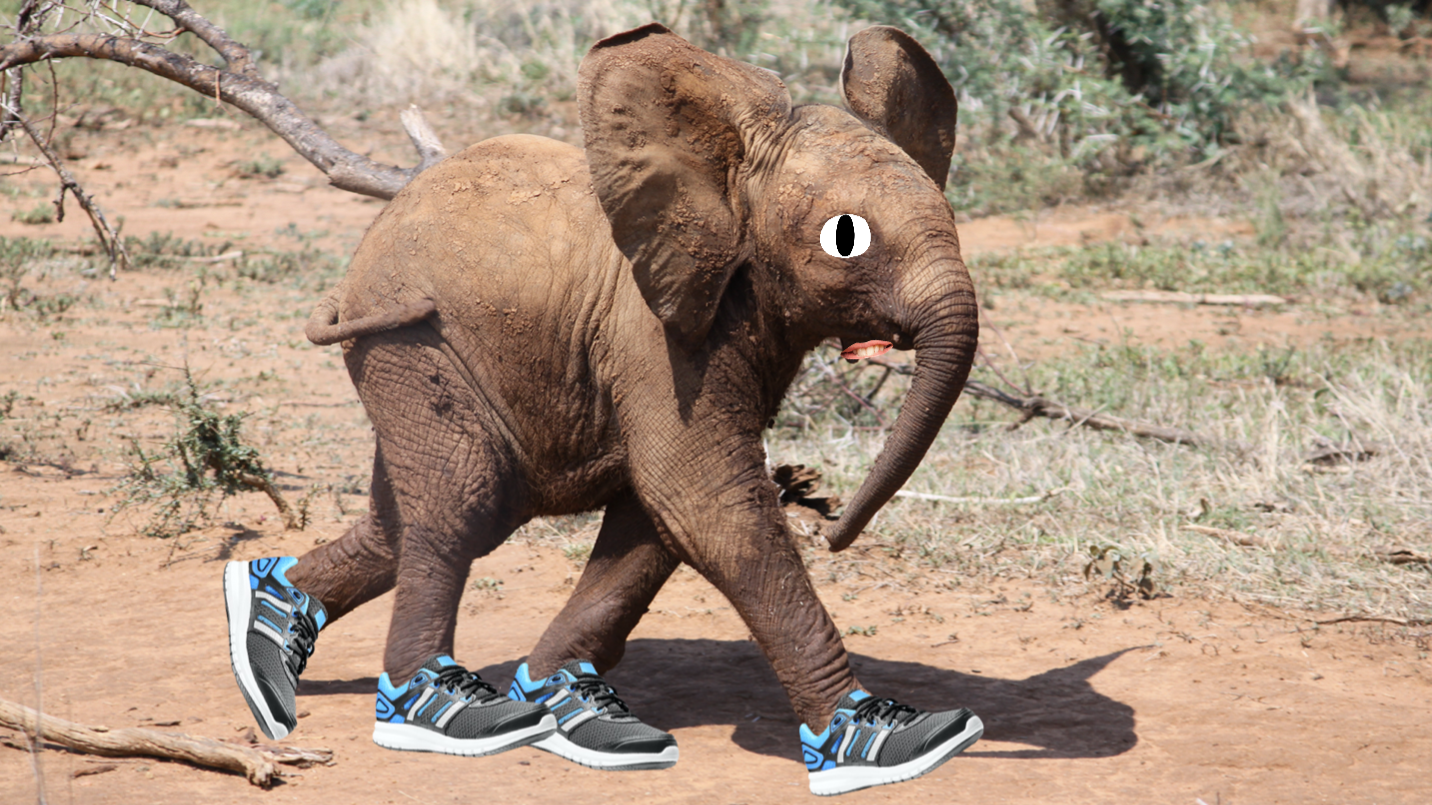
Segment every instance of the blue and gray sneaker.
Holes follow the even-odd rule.
[[[606,770],[637,770],[670,768],[678,761],[679,750],[674,737],[637,719],[612,688],[598,675],[590,662],[572,660],[549,677],[532,681],[526,662],[519,667],[508,694],[512,700],[539,702],[556,717],[557,730],[549,737],[538,742],[534,746],[590,768]]]
[[[813,794],[828,796],[916,778],[936,768],[977,741],[983,733],[982,721],[967,709],[934,713],[917,710],[889,699],[878,699],[863,691],[857,690],[847,694],[838,702],[836,713],[826,730],[817,736],[804,723],[800,729],[803,754],[809,773],[810,789]]]
[[[298,562],[294,557],[270,557],[246,562],[228,562],[224,572],[224,588],[229,630],[231,662],[235,677],[246,701],[265,735],[274,740],[284,738],[297,724],[295,695],[300,675],[313,651],[315,638],[327,621],[327,613],[320,602],[289,584],[284,573]]]
[[[556,728],[556,721],[545,707],[523,702],[514,702],[446,655],[436,655],[427,661],[417,673],[401,687],[394,686],[385,672],[379,679],[373,740],[379,745],[390,749],[434,752],[467,756],[483,756],[530,744],[547,737]]]

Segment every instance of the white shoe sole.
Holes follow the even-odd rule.
[[[549,752],[586,767],[600,770],[619,771],[652,770],[670,768],[679,760],[679,747],[674,745],[658,753],[617,753],[601,752],[576,745],[558,730],[550,736],[533,744],[534,748]]]
[[[490,755],[533,743],[543,738],[557,728],[555,718],[548,713],[536,726],[487,738],[465,739],[453,738],[424,727],[408,724],[394,724],[380,721],[375,723],[372,740],[380,746],[390,749],[405,751],[421,751],[473,757]]]
[[[972,715],[963,731],[924,755],[898,765],[889,767],[867,766],[845,767],[810,773],[810,792],[820,796],[832,796],[876,786],[900,782],[916,778],[935,769],[976,742],[983,735],[983,723],[978,717]]]
[[[224,587],[229,633],[231,664],[236,680],[245,699],[264,733],[272,740],[278,740],[287,736],[290,731],[288,727],[276,721],[268,711],[262,691],[257,684],[247,652],[247,633],[252,614],[252,595],[248,580],[247,562],[231,561],[226,564],[224,572]]]

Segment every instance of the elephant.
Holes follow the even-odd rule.
[[[528,656],[534,679],[580,657],[602,672],[621,661],[627,637],[678,564],[692,566],[730,601],[770,663],[797,716],[814,732],[827,729],[843,696],[859,689],[838,630],[816,595],[769,476],[762,437],[808,352],[827,339],[839,339],[848,359],[914,349],[916,369],[910,391],[873,467],[826,536],[832,551],[846,548],[909,477],[935,438],[965,383],[977,345],[978,307],[944,188],[955,142],[956,97],[929,53],[900,29],[873,26],[850,39],[839,81],[848,108],[795,104],[774,72],[702,51],[654,22],[596,43],[580,66],[578,99],[585,149],[533,135],[508,135],[481,141],[420,174],[375,218],[337,289],[315,309],[306,332],[317,345],[341,343],[346,366],[377,435],[369,512],[342,536],[299,557],[287,579],[323,604],[331,620],[396,587],[383,665],[394,680],[417,672],[425,657],[452,651],[458,605],[472,561],[492,551],[532,517],[605,510],[598,537],[571,597]]]

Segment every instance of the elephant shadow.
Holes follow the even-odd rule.
[[[963,673],[917,662],[888,660],[852,653],[851,664],[862,683],[872,691],[924,709],[935,710],[967,705],[986,723],[985,740],[1023,744],[1038,748],[982,751],[977,743],[966,755],[1014,758],[1100,758],[1123,754],[1137,744],[1133,707],[1096,692],[1088,680],[1129,648],[1018,680]],[[629,642],[624,661],[605,676],[637,715],[648,723],[665,730],[720,724],[736,725],[732,740],[748,751],[800,761],[798,725],[785,694],[755,642],[705,639],[640,639]],[[502,687],[512,677],[520,660],[511,660],[478,669],[481,676]]]

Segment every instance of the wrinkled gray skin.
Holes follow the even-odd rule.
[[[852,38],[841,81],[851,112],[820,105],[793,107],[782,83],[767,71],[705,53],[655,24],[598,43],[582,63],[578,96],[587,150],[529,135],[485,140],[425,172],[394,199],[369,229],[339,290],[315,312],[309,336],[323,344],[342,340],[347,367],[378,435],[370,513],[344,536],[305,555],[287,575],[337,617],[397,586],[384,669],[403,679],[433,652],[452,652],[457,607],[472,560],[493,550],[530,517],[606,508],[599,537],[572,597],[529,656],[535,678],[573,658],[589,659],[603,672],[621,660],[627,637],[678,563],[689,563],[729,599],[770,661],[802,721],[823,730],[840,695],[857,687],[840,635],[816,596],[767,474],[761,436],[807,352],[827,337],[852,344],[879,339],[916,352],[917,374],[884,449],[828,538],[836,551],[849,543],[916,468],[963,387],[977,342],[977,306],[943,187],[954,142],[955,97],[921,46],[895,28],[872,28]],[[848,260],[821,250],[822,225],[845,212],[870,222],[870,249]]]

